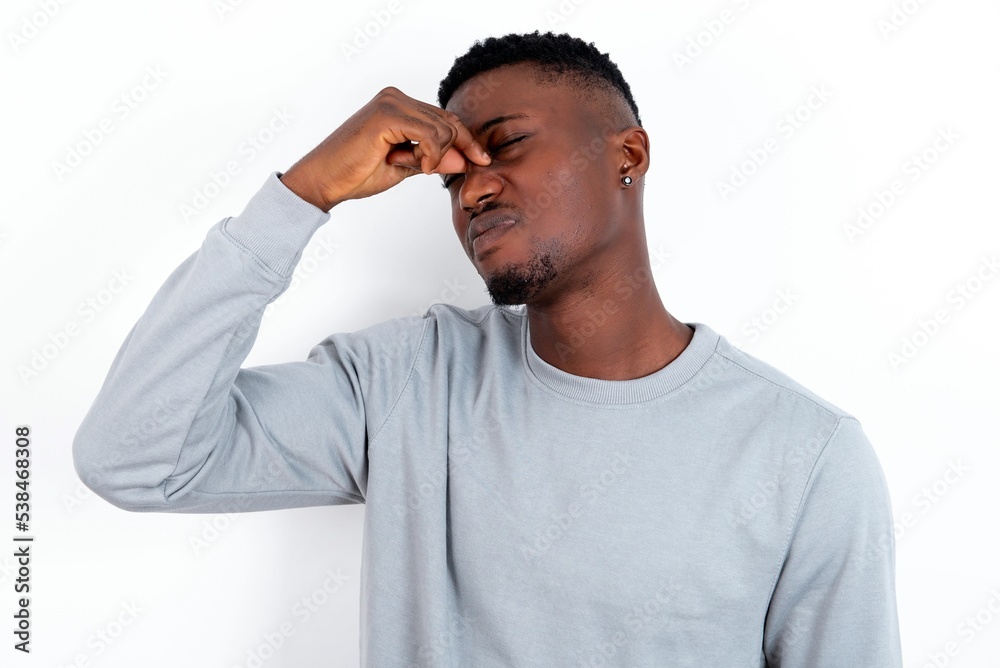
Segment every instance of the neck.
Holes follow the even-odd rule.
[[[540,358],[565,372],[579,376],[611,380],[629,380],[649,375],[666,366],[684,350],[693,336],[693,329],[672,316],[664,307],[655,286],[647,257],[644,253],[644,262],[627,264],[633,268],[599,280],[592,272],[578,282],[579,288],[543,304],[526,304],[531,346]]]

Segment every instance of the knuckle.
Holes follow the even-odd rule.
[[[384,98],[379,98],[375,103],[373,108],[375,113],[388,116],[396,114],[396,106],[394,102]]]
[[[436,147],[442,147],[449,144],[454,138],[454,128],[447,123],[435,122],[433,125],[433,134]]]

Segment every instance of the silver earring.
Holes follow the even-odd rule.
[[[624,185],[628,186],[632,185],[633,179],[629,176],[627,175],[621,178]]]

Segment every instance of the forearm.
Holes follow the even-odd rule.
[[[125,339],[92,406],[72,443],[74,460],[80,478],[99,495],[115,505],[132,510],[182,510],[196,507],[195,500],[185,500],[185,490],[216,465],[213,450],[235,437],[239,388],[233,385],[252,347],[266,306],[286,289],[293,269],[307,241],[329,215],[307,205],[272,181],[252,198],[242,215],[219,222],[208,231],[203,246],[171,273]]]

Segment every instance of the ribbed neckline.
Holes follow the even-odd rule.
[[[568,373],[550,364],[538,356],[530,344],[528,318],[526,314],[522,316],[521,333],[521,356],[527,372],[545,386],[554,391],[571,399],[601,405],[617,405],[644,402],[661,396],[677,388],[694,376],[716,350],[720,335],[705,324],[695,322],[685,323],[694,328],[693,337],[685,349],[677,357],[664,367],[649,375],[640,378],[625,380],[612,380],[584,377]]]

